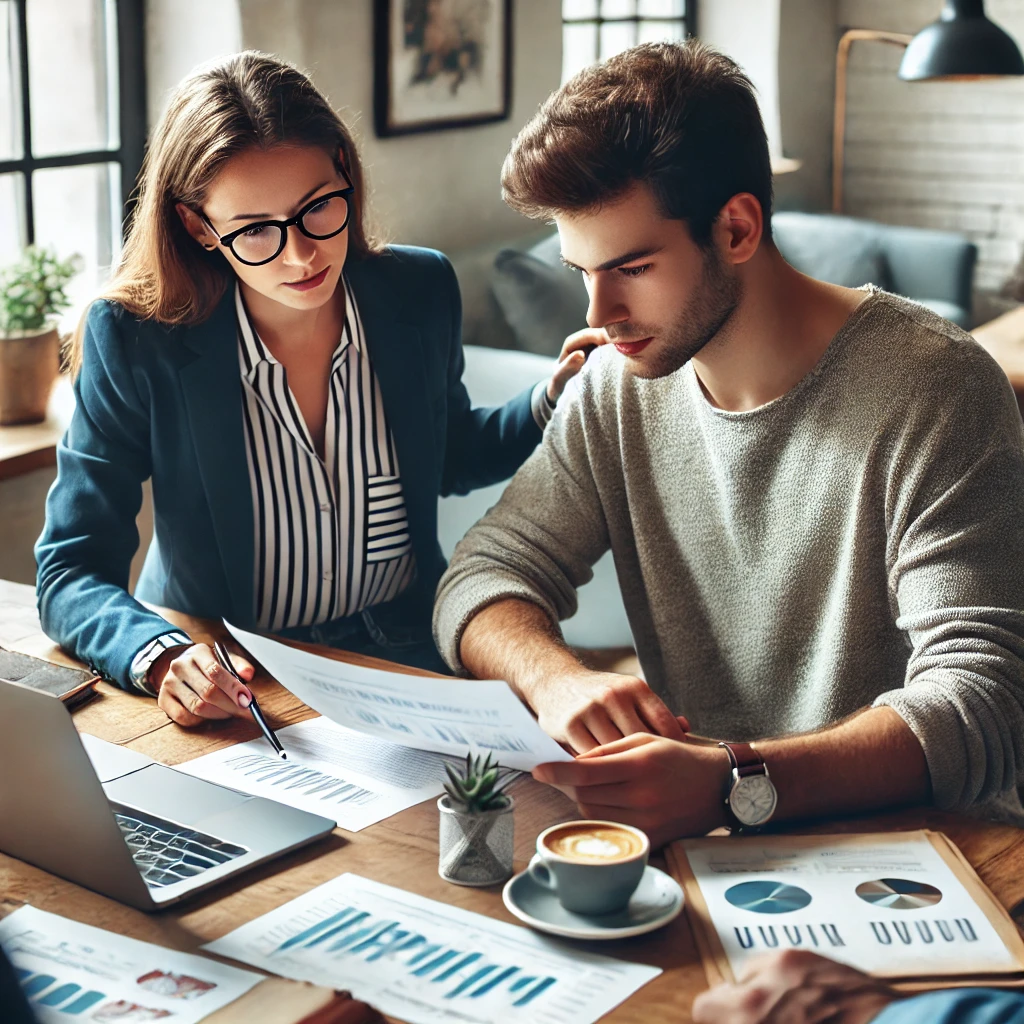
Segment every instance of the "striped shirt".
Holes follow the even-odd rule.
[[[341,338],[332,358],[323,460],[318,454],[287,382],[286,371],[257,336],[236,285],[239,351],[243,390],[243,421],[254,512],[256,622],[267,630],[323,623],[393,599],[412,583],[416,571],[397,457],[383,406],[380,387],[370,361],[354,296],[346,280],[346,316]]]

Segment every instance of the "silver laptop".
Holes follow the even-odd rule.
[[[0,680],[0,851],[147,912],[158,909],[331,832],[335,821],[265,799],[251,796],[180,773],[135,752],[78,733],[67,710],[56,697],[19,684]]]

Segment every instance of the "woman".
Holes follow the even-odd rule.
[[[452,269],[442,254],[426,249],[375,246],[365,231],[363,177],[351,134],[310,81],[293,67],[266,55],[247,51],[196,72],[179,86],[149,144],[130,235],[110,287],[90,309],[71,353],[78,407],[58,454],[58,478],[48,498],[45,529],[37,545],[39,607],[45,632],[109,681],[154,695],[168,716],[183,726],[244,713],[251,695],[197,643],[139,601],[431,668],[442,668],[430,635],[431,600],[445,563],[436,536],[437,496],[491,484],[512,474],[537,444],[552,404],[585,358],[574,335],[553,378],[496,409],[473,409],[461,380],[460,297]],[[152,477],[155,531],[134,599],[127,591],[143,480]],[[249,681],[253,667],[239,657],[235,667]]]

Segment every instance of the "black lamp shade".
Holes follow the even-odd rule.
[[[954,77],[1024,76],[1024,59],[1012,37],[985,16],[982,0],[946,0],[941,18],[916,34],[908,46],[899,70],[899,78],[910,81]]]

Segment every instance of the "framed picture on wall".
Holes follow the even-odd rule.
[[[511,0],[375,0],[375,125],[378,136],[390,136],[467,126],[508,119],[511,96]]]

